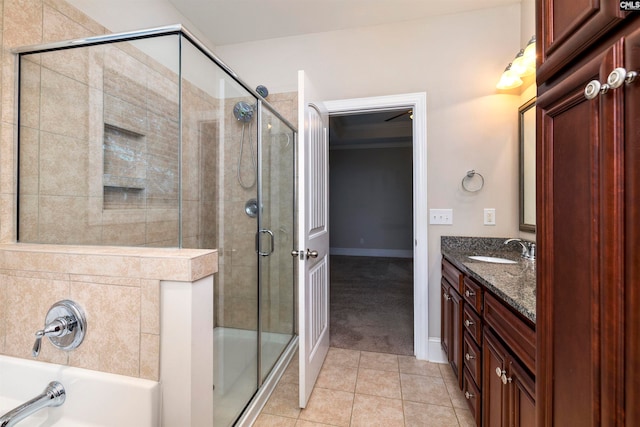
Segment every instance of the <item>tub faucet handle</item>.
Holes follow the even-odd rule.
[[[66,316],[63,317],[58,317],[50,323],[46,325],[44,329],[37,331],[35,335],[36,339],[32,351],[32,356],[37,357],[40,351],[42,338],[46,336],[49,337],[61,337],[72,332],[77,323],[76,317]]]
[[[52,344],[57,348],[68,351],[77,348],[83,340],[86,332],[86,318],[84,313],[80,307],[74,302],[69,300],[63,300],[54,304],[49,310],[46,316],[45,323],[45,327],[41,330],[37,331],[35,335],[36,339],[32,351],[32,356],[37,358],[40,352],[43,338],[48,337]]]

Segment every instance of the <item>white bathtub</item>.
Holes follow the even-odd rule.
[[[9,357],[0,355],[0,416],[43,392],[48,383],[55,380],[61,383],[66,391],[66,401],[59,407],[42,409],[16,425],[22,427],[153,427],[160,426],[160,384],[153,381],[23,359]]]

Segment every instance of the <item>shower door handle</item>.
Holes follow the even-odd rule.
[[[256,235],[256,250],[259,255],[265,257],[270,255],[274,252],[275,246],[274,239],[274,235],[272,231],[267,229],[260,229]],[[265,252],[261,250],[261,243],[262,241],[261,236],[265,234],[269,236],[269,246],[270,244],[269,250]]]

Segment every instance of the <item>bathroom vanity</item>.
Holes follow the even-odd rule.
[[[521,257],[517,248],[503,244],[506,239],[455,237],[443,236],[442,241],[441,320],[442,346],[478,426],[535,426],[535,406],[536,292],[535,263]],[[470,258],[480,256],[484,261]]]

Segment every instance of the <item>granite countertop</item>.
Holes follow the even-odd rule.
[[[536,320],[536,272],[535,263],[521,257],[520,245],[515,242],[504,246],[505,238],[486,238],[464,237],[442,236],[441,249],[443,255],[462,271],[474,278],[502,300],[535,324]],[[517,264],[501,264],[478,261],[468,258],[473,255],[491,256],[515,260]]]

